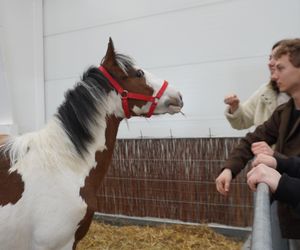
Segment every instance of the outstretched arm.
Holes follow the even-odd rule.
[[[244,102],[241,104],[239,99],[235,94],[227,95],[224,100],[225,104],[229,104],[225,110],[225,116],[228,121],[233,128],[238,130],[245,129],[249,128],[254,125],[255,113],[257,108],[257,104],[258,104],[262,94],[269,88],[265,85],[260,88],[254,93]]]

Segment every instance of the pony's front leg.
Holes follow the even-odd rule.
[[[66,244],[62,247],[60,248],[51,248],[44,246],[37,245],[33,245],[33,246],[32,250],[71,250],[73,249],[74,239],[71,240]]]
[[[73,249],[74,239],[72,239],[72,240],[68,242],[65,246],[60,249],[62,250],[72,250]]]

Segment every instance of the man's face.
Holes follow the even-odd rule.
[[[282,56],[276,60],[275,66],[275,70],[273,75],[274,77],[275,82],[276,81],[279,88],[280,92],[285,92],[291,95],[295,93],[296,91],[300,91],[300,68],[297,68],[293,66],[289,59],[289,55],[284,55]]]
[[[274,57],[274,55],[276,51],[279,48],[277,47],[272,50],[270,55],[269,58],[268,66],[270,71],[271,80],[275,80],[274,79],[275,65],[276,61]]]

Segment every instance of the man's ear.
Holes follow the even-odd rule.
[[[116,64],[116,57],[114,47],[113,41],[112,40],[110,36],[108,45],[107,49],[106,54],[102,62],[103,66],[108,68]]]

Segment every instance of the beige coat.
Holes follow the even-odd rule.
[[[227,107],[225,111],[225,115],[227,119],[233,128],[238,130],[245,129],[249,128],[254,125],[256,127],[260,125],[268,119],[276,108],[279,105],[286,102],[289,98],[287,95],[282,93],[278,95],[272,88],[270,84],[268,84],[261,87],[251,96],[242,104],[240,104],[238,109],[232,114],[229,113],[229,107]]]

